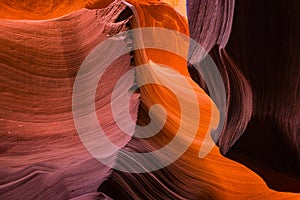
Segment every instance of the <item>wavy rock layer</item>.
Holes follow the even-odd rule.
[[[125,30],[128,19],[117,22],[118,15],[125,9],[125,5],[117,2],[104,9],[100,10],[92,10],[82,9],[60,18],[45,21],[11,20],[2,20],[0,24],[1,30],[0,43],[4,44],[1,48],[1,81],[0,124],[1,138],[0,142],[1,152],[0,165],[1,169],[0,182],[0,199],[56,199],[91,198],[104,196],[95,192],[99,184],[111,173],[110,169],[91,156],[81,143],[74,125],[72,111],[72,96],[73,86],[78,69],[85,58],[99,43],[106,39],[108,33],[112,35]],[[96,96],[96,112],[101,124],[111,124],[103,128],[113,142],[124,146],[131,137],[126,137],[113,121],[111,112],[109,108],[111,93],[116,83],[123,74],[131,68],[130,54],[125,54],[110,65],[104,73],[98,85]],[[130,102],[130,111],[134,120],[136,120],[139,101],[135,93]],[[118,112],[123,111],[120,107]]]
[[[97,190],[103,192],[116,199],[296,199],[300,196],[296,194],[277,192],[269,189],[261,178],[253,172],[240,164],[225,158],[220,153],[216,146],[208,156],[203,159],[198,157],[198,152],[205,136],[204,131],[210,121],[205,118],[214,113],[212,109],[206,113],[210,100],[196,84],[193,88],[197,95],[198,94],[201,116],[203,120],[199,120],[200,126],[196,138],[186,153],[175,162],[166,168],[149,173],[138,174],[126,173],[118,171],[114,171],[107,181],[104,182]],[[134,139],[130,141],[126,148],[128,151],[141,152],[147,152],[159,149],[166,145],[174,136],[179,126],[180,120],[172,116],[180,116],[180,111],[177,106],[172,105],[170,102],[176,102],[175,97],[166,91],[162,94],[161,89],[157,86],[152,86],[145,89],[141,88],[141,103],[138,120],[138,123],[144,125],[150,121],[146,116],[152,104],[161,103],[168,112],[168,117],[171,118],[172,126],[168,127],[168,120],[165,126],[158,135],[147,140],[138,139]],[[182,26],[173,26],[162,18],[156,18],[146,17],[139,25],[143,27],[151,26],[166,27],[188,34]],[[161,57],[161,52],[156,50],[147,50],[144,52],[135,52],[135,59],[138,64],[148,59],[155,60],[159,63],[168,62]],[[137,5],[135,7],[139,16],[150,13],[149,11],[154,9],[159,11],[164,5],[157,4],[153,5],[149,4],[146,6],[142,3],[143,6]],[[184,67],[179,61],[175,63],[167,63],[172,67],[184,75],[186,75]],[[130,161],[121,163],[129,168],[132,164]],[[169,61],[178,58],[173,55],[168,55]],[[177,19],[185,26],[187,26],[185,19]],[[166,17],[176,14],[168,13]],[[136,26],[135,20],[132,26]],[[143,163],[135,163],[139,166]],[[135,6],[138,3],[132,2]],[[110,190],[114,187],[114,191]]]
[[[0,4],[0,19],[25,19],[38,20],[56,18],[78,10],[82,8],[104,8],[110,4],[114,0],[79,0],[81,1],[75,0],[70,0],[56,1],[52,0],[48,1],[44,0],[40,1],[30,0],[32,1],[26,1],[15,0],[11,1],[2,1]]]
[[[292,94],[288,105],[277,111],[284,99],[275,90],[266,96],[266,100],[260,100],[260,95],[264,95],[264,89],[260,90],[260,82],[255,80],[255,72],[250,70],[253,58],[243,57],[254,52],[259,46],[245,45],[242,59],[238,58],[239,44],[252,37],[242,23],[251,22],[250,14],[245,14],[243,8],[254,4],[237,2],[236,8],[242,9],[234,14],[235,1],[188,1],[189,25],[186,17],[185,2],[172,0],[131,0],[125,5],[121,0],[105,1],[44,1],[26,3],[7,1],[1,2],[1,18],[11,20],[1,20],[0,29],[5,31],[0,33],[1,53],[1,95],[0,106],[1,155],[0,199],[190,199],[300,199],[298,194],[279,192],[269,189],[262,178],[241,164],[228,159],[221,155],[216,145],[206,158],[199,158],[199,151],[206,139],[206,134],[216,127],[221,115],[207,93],[207,88],[201,76],[190,65],[188,70],[186,60],[169,52],[153,49],[134,51],[134,58],[128,53],[115,60],[100,79],[96,95],[96,111],[99,121],[110,140],[125,150],[136,152],[148,152],[162,148],[175,137],[183,119],[176,93],[168,88],[154,84],[141,87],[131,98],[129,110],[132,117],[139,125],[147,125],[150,120],[150,112],[152,104],[161,104],[167,112],[167,122],[157,135],[146,139],[140,139],[126,135],[115,122],[110,107],[113,87],[123,74],[134,66],[145,64],[150,67],[135,74],[137,84],[148,77],[171,85],[187,97],[183,102],[187,107],[189,120],[185,120],[184,135],[179,139],[184,141],[192,138],[190,131],[194,123],[199,124],[196,136],[187,151],[177,160],[167,167],[153,172],[143,173],[127,173],[110,169],[91,156],[81,143],[74,125],[72,113],[72,93],[75,77],[82,62],[97,45],[109,37],[129,28],[148,27],[160,27],[175,30],[193,38],[208,50],[215,60],[224,79],[227,92],[226,125],[218,142],[222,153],[230,152],[232,157],[247,164],[267,180],[269,185],[282,190],[297,191],[298,156],[298,129],[297,113],[298,85],[291,82],[278,86],[281,94]],[[262,148],[252,151],[255,144],[247,139],[252,131],[267,134],[272,132],[274,123],[279,124],[275,132],[284,137],[287,141],[279,155],[286,156],[282,169],[270,155],[274,155],[271,148],[261,154]],[[184,85],[176,76],[169,76],[162,70],[155,71],[149,65],[154,62],[168,66],[187,81],[188,85]],[[205,52],[195,52],[193,48],[188,52],[189,42],[181,43],[175,38],[164,38],[173,42],[187,54],[193,54],[201,58],[205,56]],[[292,56],[293,63],[288,65],[289,56],[298,50],[292,45],[291,52],[282,51],[287,57],[283,66],[297,74],[296,66],[297,62],[296,57]],[[136,165],[146,167],[135,159],[121,160],[120,156],[114,163],[131,169]],[[276,9],[280,11],[287,8],[294,8],[285,21],[290,21],[297,16],[293,0],[285,7]],[[256,121],[265,120],[265,112],[272,121],[268,127],[254,125]],[[192,108],[200,109],[201,119],[195,122],[192,117]],[[266,108],[272,94],[280,99],[275,101],[270,111]],[[146,43],[147,38],[133,36],[133,42]],[[278,177],[291,181],[283,186]],[[296,38],[296,30],[292,29],[290,38]],[[161,35],[153,31],[153,37],[163,39]],[[126,108],[119,106],[117,115],[122,113]],[[165,121],[161,115],[155,115],[159,122]],[[196,101],[191,101],[190,94],[196,94]],[[237,39],[229,37],[232,29]],[[265,139],[260,145],[268,146]],[[130,135],[134,134],[134,126],[132,126]],[[96,143],[98,138],[88,138]],[[34,20],[12,20],[14,19],[36,19]],[[290,180],[286,174],[294,175]],[[126,93],[130,88],[122,88]],[[284,163],[293,164],[290,168]],[[197,84],[192,80],[189,70]],[[281,78],[279,69],[277,76]],[[267,161],[262,164],[257,161]],[[273,172],[270,167],[278,171]]]
[[[246,164],[260,174],[268,183],[272,188],[282,190],[300,192],[300,140],[299,136],[300,124],[300,94],[299,81],[300,77],[299,62],[299,43],[300,39],[299,16],[300,1],[278,1],[274,2],[266,1],[262,1],[257,5],[250,1],[239,1],[236,5],[232,36],[229,41],[227,49],[232,56],[232,58],[243,73],[247,74],[253,93],[253,113],[247,128],[240,139],[233,148],[232,153],[228,155],[238,161]],[[249,10],[255,10],[255,15],[250,17]],[[242,47],[237,44],[244,44]]]
[[[290,43],[298,40],[299,31],[297,27],[299,15],[295,8],[299,7],[299,3],[295,1],[278,1],[274,3],[267,1],[263,1],[258,4],[250,1],[237,1],[234,7],[234,1],[198,1],[190,0],[188,6],[189,25],[191,37],[196,40],[209,51],[218,65],[226,85],[228,106],[227,111],[227,124],[218,142],[221,152],[236,160],[245,164],[260,174],[272,188],[287,191],[300,192],[298,185],[300,184],[299,127],[299,67],[296,53],[299,45]],[[206,88],[205,84],[193,69],[191,70],[194,78],[202,87]],[[199,54],[202,52],[195,52],[191,48],[191,54]],[[251,15],[254,10],[256,15]]]

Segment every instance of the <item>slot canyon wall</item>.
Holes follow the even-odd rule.
[[[0,106],[0,199],[189,199],[300,199],[300,113],[299,60],[300,44],[299,15],[300,2],[296,0],[279,1],[263,0],[258,2],[234,0],[113,0],[11,1],[5,0],[0,3]],[[214,65],[218,71],[215,77]],[[202,68],[208,67],[206,72]]]

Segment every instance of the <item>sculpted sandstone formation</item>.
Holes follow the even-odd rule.
[[[297,40],[299,30],[296,28],[298,3],[290,0],[287,5],[276,1],[273,8],[267,0],[262,6],[250,2],[189,0],[188,2],[171,0],[83,1],[48,1],[30,2],[2,1],[0,12],[1,78],[0,123],[0,199],[197,199],[299,199],[299,183],[299,95],[297,57]],[[94,70],[86,72],[86,85],[93,87],[92,79],[101,63],[120,49],[116,46],[109,47],[104,55],[93,54],[94,50],[107,39],[125,42],[128,48],[157,44],[161,41],[182,53],[185,58],[170,52],[153,48],[135,50],[124,54],[111,63],[99,80],[95,96],[95,109],[98,122],[109,140],[127,152],[146,153],[161,149],[177,137],[179,146],[190,139],[192,143],[180,158],[164,168],[143,173],[131,173],[112,169],[92,156],[90,149],[85,148],[79,129],[85,130],[89,143],[96,146],[101,142],[94,134],[89,135],[89,121],[85,121],[78,127],[75,123],[81,116],[74,117],[74,84],[80,67],[85,66]],[[223,109],[219,107],[220,96],[213,100],[205,79],[186,58],[191,55],[197,58],[206,58],[208,52],[214,60],[224,81],[227,107]],[[161,162],[154,157],[149,161],[140,163],[137,158],[105,151],[101,153],[116,166],[132,169],[136,167],[146,168]],[[174,36],[160,35],[160,27],[178,32],[197,41],[206,51],[198,51],[188,42]],[[146,126],[153,121],[164,125],[155,136],[147,138],[138,138],[138,134],[146,134],[134,125]],[[134,34],[126,39],[118,34],[128,30],[149,27],[152,35]],[[132,94],[127,109],[125,96],[131,94],[131,90],[149,79],[166,85],[150,84],[142,86]],[[205,158],[199,157],[199,151],[208,140],[214,146]],[[126,132],[119,126],[128,110],[132,123],[125,123]],[[131,69],[135,73],[115,88],[120,78]],[[151,111],[154,104],[160,104],[166,112],[166,120],[161,111]],[[112,97],[115,90],[123,92],[115,105]],[[83,96],[78,96],[83,108],[90,105]],[[264,10],[269,10],[267,16],[278,21],[272,23],[265,18]],[[257,13],[255,17],[245,9],[249,7],[255,9]],[[219,122],[225,119],[225,126],[217,129]],[[287,9],[291,9],[287,16],[280,18]],[[258,25],[259,36],[255,34],[256,20]],[[193,118],[199,109],[200,119]],[[177,154],[179,150],[175,147],[170,153]],[[82,94],[88,94],[93,91],[85,90]],[[262,47],[267,53],[260,55]],[[84,62],[90,58],[96,62]],[[273,42],[278,41],[278,50]],[[138,71],[140,65],[147,66]],[[169,160],[167,156],[161,160]],[[116,113],[111,109],[115,106]],[[181,134],[176,134],[180,128]]]

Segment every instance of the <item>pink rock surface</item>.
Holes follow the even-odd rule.
[[[106,39],[108,34],[112,35],[126,29],[127,19],[116,22],[117,17],[124,10],[125,6],[119,2],[111,5],[105,9],[97,10],[82,9],[60,18],[42,21],[16,20],[1,20],[0,27],[1,58],[0,93],[1,97],[0,104],[0,166],[1,170],[0,177],[0,199],[74,199],[106,198],[100,193],[94,193],[97,188],[110,173],[110,169],[91,156],[81,143],[74,125],[72,111],[72,95],[74,80],[81,64],[93,48]],[[113,88],[121,76],[131,68],[130,54],[126,54],[112,63],[104,73],[98,85],[96,96],[96,111],[100,124],[110,124],[104,128],[111,140],[119,145],[124,146],[131,137],[125,136],[112,119],[112,114],[109,108]],[[131,98],[130,110],[133,119],[135,121],[140,97],[136,94]],[[119,108],[119,113],[125,108]]]

